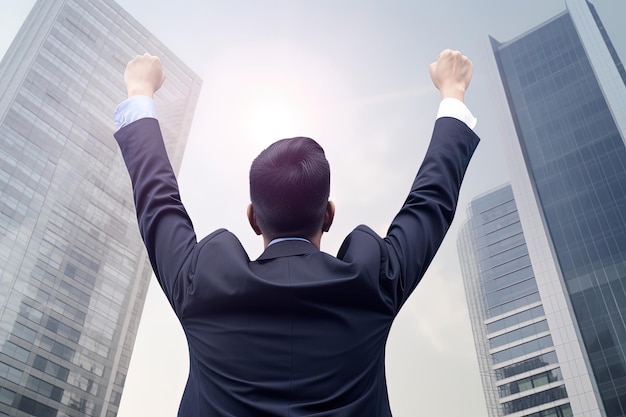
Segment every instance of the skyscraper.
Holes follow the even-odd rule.
[[[506,185],[472,200],[468,208],[468,219],[459,233],[458,246],[468,304],[488,413],[490,417],[497,417],[511,414],[536,417],[572,417],[572,412],[557,355],[532,266],[512,190],[510,185]]]
[[[202,81],[177,57],[112,0],[38,0],[0,64],[0,250],[0,416],[116,416],[117,410],[151,273],[137,229],[129,181],[113,136],[112,111],[126,97],[122,76],[127,60],[146,50],[161,57],[169,77],[156,101],[172,165],[178,171]]]
[[[592,4],[583,0],[566,0],[567,10],[515,39],[502,43],[491,38],[493,75],[503,87],[496,92],[503,108],[510,110],[501,116],[507,159],[511,168],[511,183],[539,293],[573,414],[577,416],[626,416],[626,219],[626,73]]]

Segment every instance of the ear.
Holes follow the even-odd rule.
[[[327,204],[322,227],[322,231],[324,232],[328,232],[331,226],[334,219],[335,211],[335,206],[333,202],[329,200]]]
[[[261,235],[263,233],[258,225],[255,213],[252,204],[249,204],[247,208],[247,216],[250,224],[252,228],[257,235]]]

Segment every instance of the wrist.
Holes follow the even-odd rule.
[[[135,96],[147,96],[151,98],[153,98],[154,94],[154,89],[149,86],[145,85],[134,85],[130,86],[127,86],[127,95],[129,98]]]
[[[448,98],[452,98],[462,101],[460,102],[464,102],[464,98],[465,90],[460,88],[449,88],[447,89],[442,89],[440,90],[441,98],[442,100]]]

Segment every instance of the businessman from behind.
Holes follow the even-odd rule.
[[[152,98],[165,79],[159,58],[146,54],[129,61],[124,76],[129,98],[116,108],[116,138],[130,174],[140,230],[157,279],[183,327],[189,347],[190,365],[189,376],[179,409],[179,416],[291,416],[376,417],[391,416],[385,378],[385,345],[393,319],[421,279],[441,243],[455,213],[459,190],[467,165],[480,139],[472,130],[475,120],[463,102],[474,69],[470,60],[457,51],[445,50],[429,68],[431,77],[442,98],[427,152],[405,201],[383,238],[366,226],[357,226],[345,239],[336,257],[320,251],[321,237],[332,225],[335,207],[329,200],[330,170],[322,148],[312,139],[299,137],[277,141],[259,154],[250,168],[250,203],[247,212],[252,230],[263,238],[265,249],[259,258],[251,261],[236,236],[222,228],[199,240],[179,196],[178,185],[167,157]]]

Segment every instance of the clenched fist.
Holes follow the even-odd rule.
[[[442,99],[450,97],[463,101],[465,92],[470,84],[473,70],[473,63],[458,51],[447,49],[442,51],[437,60],[429,66],[430,75],[434,84],[440,91]]]
[[[124,75],[124,79],[127,89],[128,97],[139,95],[143,95],[153,97],[154,93],[161,87],[165,79],[165,77],[160,59],[147,53],[146,54],[137,56],[127,64]]]

